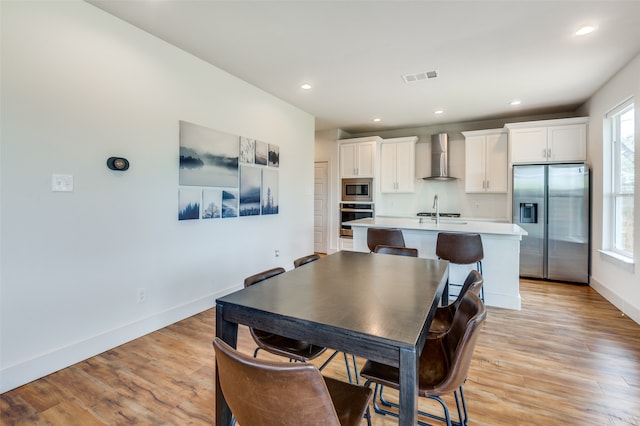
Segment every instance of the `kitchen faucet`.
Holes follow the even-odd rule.
[[[434,198],[433,208],[435,208],[435,217],[436,225],[440,224],[439,223],[439,215],[440,217],[439,210],[439,201],[437,193],[436,195],[435,193]]]

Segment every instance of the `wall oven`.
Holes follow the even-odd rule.
[[[373,190],[372,179],[368,178],[354,178],[350,179],[342,179],[342,202],[373,202]]]
[[[374,217],[374,207],[372,203],[346,203],[342,202],[340,208],[341,223],[340,232],[340,238],[352,238],[353,234],[352,227],[344,222],[360,219]]]

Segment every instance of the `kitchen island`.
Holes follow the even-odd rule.
[[[463,232],[480,234],[483,244],[484,258],[482,262],[484,282],[485,303],[490,306],[519,310],[521,306],[519,287],[519,265],[521,236],[528,235],[526,231],[517,225],[509,223],[474,221],[461,219],[441,219],[437,225],[431,218],[388,218],[376,217],[347,222],[353,229],[353,251],[368,252],[367,239],[367,227],[398,228],[402,230],[406,246],[417,248],[421,258],[436,258],[435,250],[438,232]],[[473,266],[450,265],[450,282],[455,283],[462,283]]]

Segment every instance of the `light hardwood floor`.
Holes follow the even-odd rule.
[[[640,425],[640,326],[622,314],[589,287],[521,280],[522,311],[489,308],[488,317],[477,346],[465,390],[469,407],[470,425]],[[194,425],[214,424],[214,352],[210,344],[215,332],[215,311],[209,310],[9,392],[0,395],[1,424],[86,425],[143,424]],[[240,327],[239,348],[248,353],[255,347],[247,329]],[[345,378],[344,364],[336,357],[324,374]],[[373,414],[373,425],[378,426],[397,424],[396,419]],[[421,400],[421,407],[429,409],[432,405]]]

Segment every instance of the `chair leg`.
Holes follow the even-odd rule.
[[[428,396],[428,398],[438,401],[443,408],[444,418],[433,414],[418,410],[418,414],[427,417],[444,422],[449,426],[467,426],[468,418],[466,408],[466,403],[464,399],[464,395],[462,391],[462,387],[460,387],[460,399],[462,399],[462,406],[464,413],[464,419],[461,415],[457,392],[454,392],[454,396],[456,400],[460,422],[452,422],[449,410],[445,402],[440,398],[436,396]],[[394,417],[399,417],[398,413],[382,408],[382,406],[391,407],[399,409],[399,405],[385,399],[383,395],[383,386],[376,383],[375,385],[373,397],[373,406],[376,413],[384,415],[390,415]],[[430,426],[428,423],[418,420],[417,424],[424,426]],[[372,382],[368,380],[364,385],[365,387],[369,387]]]
[[[345,365],[347,372],[349,383],[353,383],[348,357],[347,353],[343,353],[345,362]],[[321,372],[335,357],[340,351],[335,351],[319,368]],[[357,370],[356,356],[352,354],[352,359],[354,368],[355,376],[355,380],[356,384],[359,384],[359,380]]]

